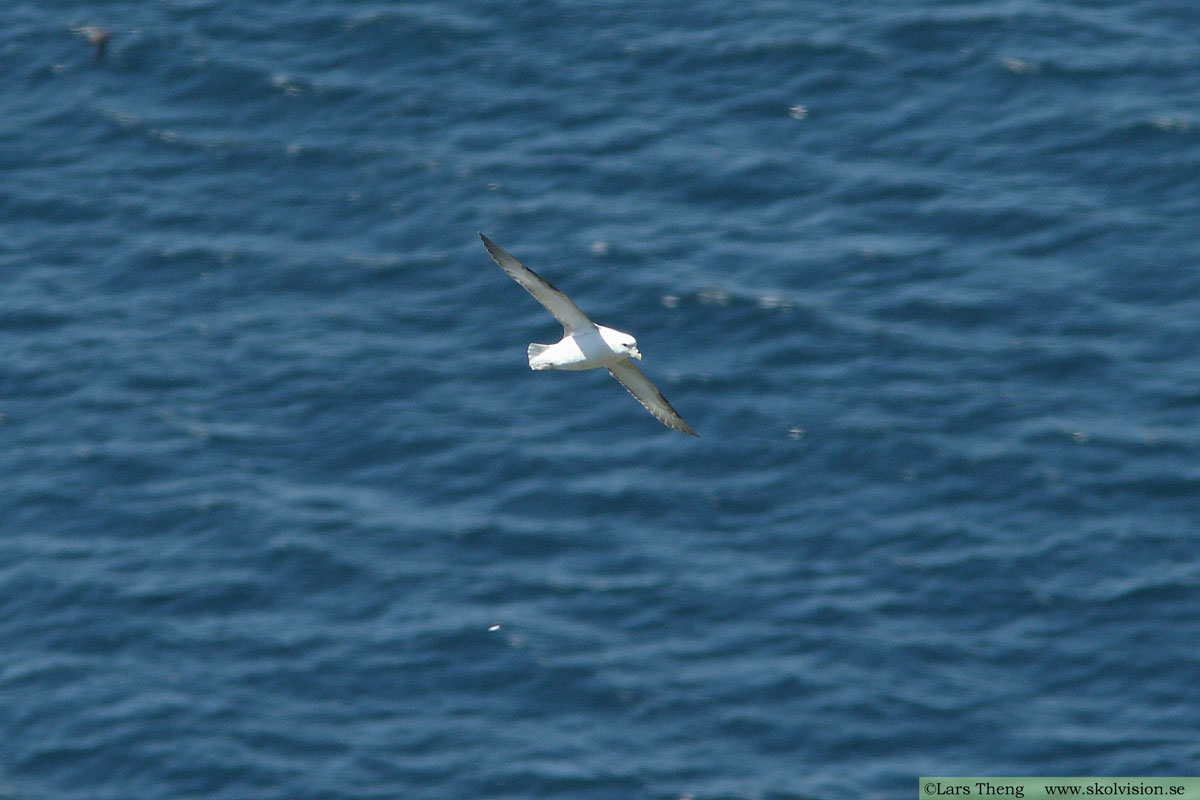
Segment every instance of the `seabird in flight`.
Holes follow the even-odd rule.
[[[634,337],[626,333],[595,324],[563,293],[480,233],[482,241],[494,261],[539,302],[563,325],[564,335],[560,341],[551,345],[531,343],[527,350],[530,369],[583,370],[604,367],[657,419],[670,428],[694,436],[698,436],[647,377],[632,363],[631,359],[643,359]]]

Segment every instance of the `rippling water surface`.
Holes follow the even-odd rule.
[[[1200,8],[1183,2],[638,3],[628,2],[179,2],[15,3],[0,31],[0,797],[21,798],[639,798],[706,800],[904,796],[920,774],[1197,775],[1196,641],[1200,641],[1200,244]],[[530,373],[524,345],[557,337],[557,324],[489,261],[475,234],[482,230],[564,289],[597,320],[637,334],[648,374],[703,438],[662,428],[603,373]],[[73,28],[86,24],[114,32],[102,62]]]

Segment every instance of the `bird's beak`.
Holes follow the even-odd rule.
[[[643,357],[639,350],[634,349],[636,350],[633,351],[633,356],[640,361]]]

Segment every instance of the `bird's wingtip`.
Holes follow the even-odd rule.
[[[486,235],[481,232],[478,232],[479,237],[487,250],[494,258],[498,257],[498,253],[503,251]]]

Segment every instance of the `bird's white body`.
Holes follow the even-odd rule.
[[[529,367],[534,370],[556,369],[561,370],[584,370],[608,366],[628,358],[642,358],[634,338],[628,334],[606,327],[597,325],[590,329],[578,330],[552,345],[532,343],[528,346]]]

